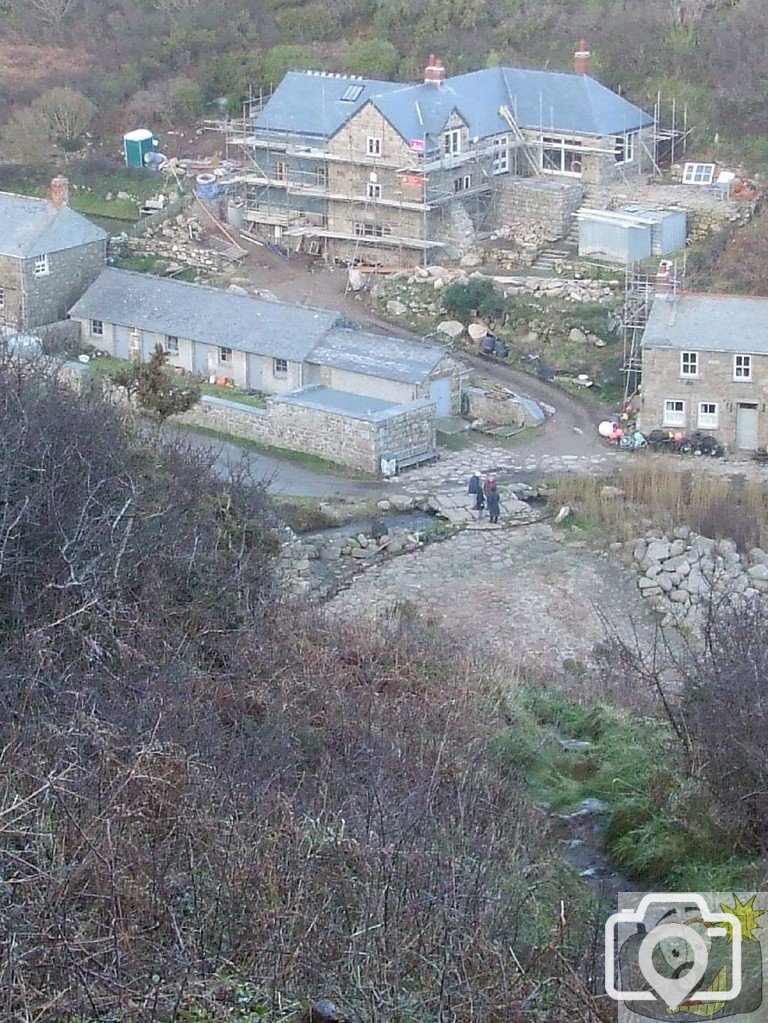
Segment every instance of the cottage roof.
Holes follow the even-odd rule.
[[[188,283],[114,268],[106,268],[69,312],[73,318],[97,320],[175,336],[207,344],[225,346],[235,350],[303,362],[313,347],[341,318],[336,312],[265,300],[208,286]]]
[[[510,126],[498,111],[506,105],[520,127],[555,132],[599,136],[633,130],[652,123],[651,116],[587,75],[497,66],[449,78],[439,85],[432,82],[410,85],[360,80],[362,91],[355,103],[342,102],[339,97],[352,80],[326,77],[307,72],[289,72],[255,121],[255,128],[331,137],[361,106],[370,101],[406,141],[417,140],[442,132],[454,109],[467,125],[471,138],[482,138],[507,132]]]
[[[21,258],[28,258],[52,252],[64,250],[108,238],[107,232],[67,206],[54,207],[48,200],[0,192],[0,254]]]
[[[447,354],[447,348],[434,345],[428,345],[358,330],[336,328],[330,331],[313,349],[308,358],[308,362],[364,375],[415,384],[422,383]]]
[[[676,350],[768,354],[768,298],[726,295],[685,293],[676,297],[660,296],[655,299],[643,334],[642,347],[647,348],[664,348]]]

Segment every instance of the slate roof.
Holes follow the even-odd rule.
[[[374,377],[416,384],[423,382],[446,355],[448,350],[444,347],[422,344],[357,330],[333,329],[314,348],[308,358],[309,362]]]
[[[0,254],[25,258],[68,249],[109,238],[107,232],[67,206],[56,209],[47,200],[0,192]]]
[[[305,360],[314,346],[341,318],[336,312],[265,300],[216,288],[107,267],[69,312],[73,318],[94,319],[144,330],[168,334],[208,344],[230,347],[236,350],[300,362]]]
[[[374,95],[384,95],[387,91],[403,87],[395,83],[306,71],[302,72],[288,72],[254,122],[254,128],[276,132],[296,133],[324,138],[329,138],[358,110]],[[360,95],[354,101],[345,101],[341,98],[347,90],[357,86],[361,87]]]
[[[344,416],[371,422],[381,421],[401,412],[403,404],[382,399],[334,389],[321,385],[314,385],[276,398],[277,402],[336,413]]]
[[[508,131],[510,126],[498,113],[500,106],[507,106],[522,128],[596,136],[614,134],[652,124],[652,117],[587,75],[505,67],[495,67],[449,78],[440,86],[430,83],[410,85],[360,80],[363,90],[356,103],[342,103],[338,97],[353,80],[322,76],[307,72],[289,72],[255,121],[254,128],[313,135],[330,139],[364,103],[370,101],[406,141],[440,133],[455,109],[468,126],[470,138],[482,138]]]
[[[768,298],[709,294],[683,294],[675,298],[658,296],[653,304],[641,343],[643,348],[666,348],[675,350],[762,354],[768,354]]]

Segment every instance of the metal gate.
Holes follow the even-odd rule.
[[[739,403],[737,407],[736,426],[736,447],[741,450],[756,450],[758,446],[758,405],[753,403]]]

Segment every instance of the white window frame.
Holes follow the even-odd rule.
[[[285,377],[288,373],[288,360],[283,358],[273,358],[273,375],[276,377]]]
[[[686,414],[685,401],[680,399],[665,399],[663,409],[663,425],[666,427],[684,427],[686,424]],[[672,406],[680,406],[680,408],[675,408]]]
[[[328,173],[327,166],[323,165],[319,165],[316,169],[316,182],[318,186],[325,188],[328,186]]]
[[[698,407],[698,415],[697,420],[699,429],[718,429],[718,415],[719,411],[718,404],[714,402],[699,402]],[[704,412],[705,407],[714,411]]]
[[[131,328],[129,332],[129,354],[131,358],[141,357],[143,345],[143,332],[138,328]]]
[[[733,378],[734,382],[750,382],[752,379],[752,356],[747,354],[735,354],[733,360]]]
[[[102,320],[96,319],[91,319],[90,324],[90,332],[92,336],[96,336],[103,337],[104,333],[104,325]]]
[[[492,173],[496,175],[509,172],[509,140],[508,136],[503,136],[493,140],[493,150]]]
[[[454,180],[454,192],[459,193],[465,191],[470,190],[472,186],[472,179],[471,175],[462,175]]]
[[[372,136],[368,136],[367,139],[366,152],[369,157],[381,157],[382,153],[382,141],[381,137]]]
[[[698,378],[699,374],[699,353],[695,351],[681,351],[680,356],[680,376],[684,378]]]
[[[685,163],[682,180],[684,184],[688,184],[708,186],[713,184],[715,169],[715,163],[706,163],[690,162]]]
[[[288,181],[289,173],[289,166],[287,161],[280,160],[275,163],[275,176],[274,180],[283,183]]]
[[[167,355],[178,356],[179,354],[179,341],[178,336],[172,335],[165,335],[164,344],[164,349]]]
[[[616,164],[621,165],[633,162],[635,158],[636,154],[637,141],[639,137],[639,131],[635,130],[626,132],[615,136],[615,150],[614,155]]]
[[[218,362],[222,365],[232,365],[233,361],[233,349],[227,346],[218,346]]]
[[[444,142],[444,151],[446,156],[453,156],[460,155],[461,151],[461,128],[453,128],[445,131],[443,136]]]
[[[5,307],[5,288],[2,286],[0,286],[0,310],[3,310]]]
[[[50,271],[48,256],[47,254],[42,254],[34,257],[34,277],[42,277],[48,275]]]
[[[380,183],[368,181],[366,187],[367,198],[375,200],[380,199],[382,194],[382,187]]]
[[[567,136],[541,135],[541,150],[542,172],[548,174],[567,176],[581,178],[583,171],[583,141],[578,138]],[[552,165],[548,167],[545,161],[545,154],[557,154],[557,160],[551,160]],[[578,164],[578,169],[573,168]]]

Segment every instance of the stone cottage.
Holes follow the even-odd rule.
[[[432,401],[436,415],[448,416],[460,409],[460,371],[445,347],[397,339],[351,328],[338,312],[261,299],[216,288],[107,267],[74,305],[69,316],[80,323],[83,343],[119,358],[147,360],[158,343],[165,349],[169,364],[219,382],[272,395],[284,395],[314,385],[396,404],[421,399]]]
[[[68,184],[66,178],[60,176],[53,179],[49,198],[41,199],[0,192],[0,323],[16,329],[27,330],[66,319],[69,308],[101,272],[106,262],[107,232],[68,207]]]
[[[642,339],[641,410],[639,422],[645,433],[658,428],[688,433],[697,430],[712,434],[734,450],[751,451],[768,445],[768,298],[710,294],[668,293],[655,298]]]

